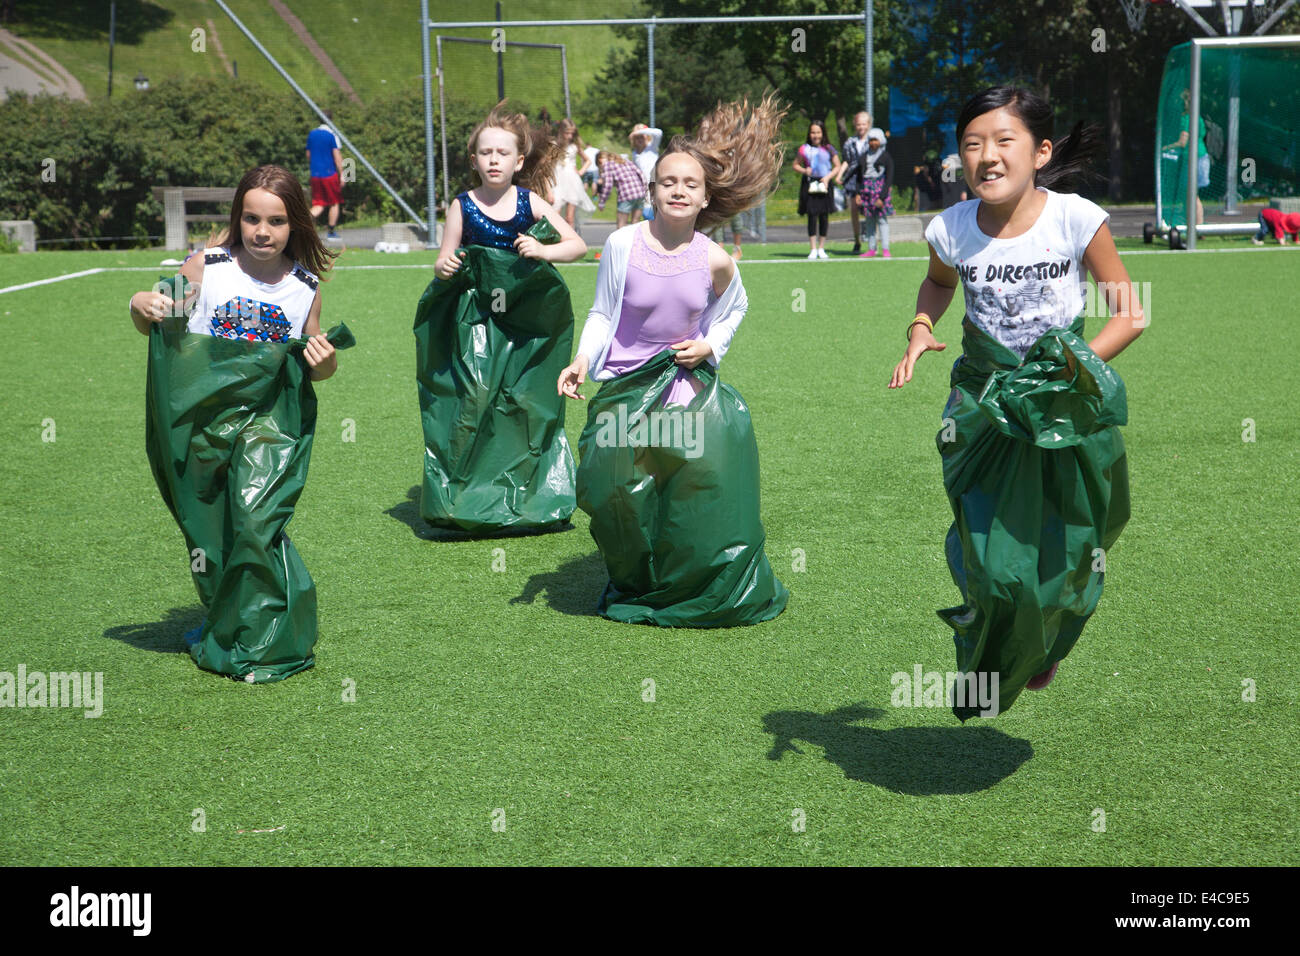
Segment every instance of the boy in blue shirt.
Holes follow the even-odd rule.
[[[339,139],[331,127],[323,123],[308,134],[306,151],[309,159],[311,195],[312,199],[311,212],[313,219],[317,218],[325,207],[329,208],[327,238],[337,239],[336,227],[342,198],[339,172],[342,162]],[[332,115],[328,110],[324,115],[332,121]]]

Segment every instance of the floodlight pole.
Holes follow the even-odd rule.
[[[648,92],[649,114],[648,125],[652,128],[656,127],[655,80],[655,28],[654,17],[646,24],[648,48]]]
[[[874,111],[873,28],[874,5],[873,0],[866,0],[864,7],[864,69],[864,107],[871,118],[873,125],[877,125],[877,118]]]
[[[432,100],[429,37],[429,31],[426,26],[428,19],[428,0],[421,0],[421,23],[424,94],[426,154],[426,249],[435,248],[436,191],[435,178],[436,172],[432,120]]]

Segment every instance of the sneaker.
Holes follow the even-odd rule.
[[[883,258],[891,258],[891,254],[890,250],[886,249],[881,254]]]
[[[871,258],[876,256],[876,250],[872,249],[860,254],[859,258]]]
[[[1052,681],[1057,671],[1059,662],[1052,665],[1050,669],[1033,677],[1026,684],[1026,690],[1040,690],[1046,688]]]
[[[331,239],[338,239],[340,238],[336,231],[331,229],[327,234],[326,238]]]
[[[743,253],[740,247],[735,247],[731,254],[733,260],[739,260],[743,257]]]
[[[852,254],[860,254],[861,250],[861,245],[860,241],[855,241],[852,250]]]
[[[1264,244],[1263,240],[1259,239],[1260,238],[1251,237],[1251,243],[1257,246],[1261,246]]]
[[[201,623],[185,633],[183,637],[187,647],[190,647],[198,643],[203,629],[203,624]]]
[[[817,252],[817,250],[813,249],[808,253],[807,259],[812,260],[819,258]]]
[[[824,248],[817,249],[817,259],[828,259],[829,257]]]

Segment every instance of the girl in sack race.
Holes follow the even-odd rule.
[[[775,577],[764,550],[765,536],[760,518],[757,446],[747,405],[735,390],[719,381],[716,370],[749,306],[736,262],[702,232],[759,203],[775,187],[782,159],[779,126],[784,111],[770,94],[752,108],[744,101],[717,106],[692,136],[675,136],[656,163],[650,193],[656,217],[615,231],[603,248],[595,298],[573,363],[559,375],[557,391],[575,400],[588,374],[600,383],[579,442],[578,505],[591,516],[591,531],[610,575],[598,611],[613,620],[678,627],[725,627],[771,620],[784,610],[789,593]]]

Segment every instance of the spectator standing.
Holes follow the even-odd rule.
[[[663,135],[662,130],[638,122],[628,136],[634,148],[633,162],[640,171],[647,190],[646,197],[641,212],[645,219],[650,220],[654,218],[654,212],[650,197],[649,188],[653,180],[655,166],[659,157],[659,149]]]
[[[800,213],[807,215],[810,250],[808,259],[829,259],[824,247],[828,229],[829,215],[834,207],[829,183],[843,167],[835,148],[825,141],[825,124],[815,119],[810,125],[805,144],[800,146],[793,164],[794,170],[803,176],[800,194]]]
[[[854,117],[855,135],[844,142],[842,155],[843,165],[836,181],[843,186],[850,211],[854,242],[852,253],[857,254],[861,253],[861,231],[859,207],[856,199],[862,185],[859,161],[867,146],[866,136],[871,126],[871,115],[865,111],[860,111]]]

